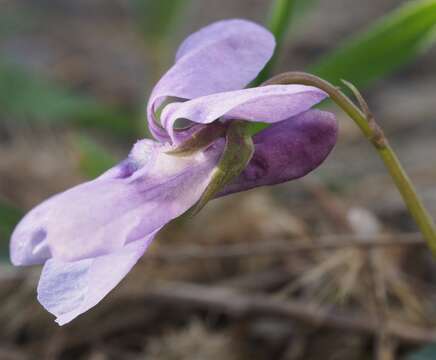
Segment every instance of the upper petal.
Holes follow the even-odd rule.
[[[185,99],[190,99],[219,92],[240,89],[246,86],[250,81],[254,79],[270,58],[274,50],[275,44],[274,38],[268,30],[250,21],[237,19],[216,22],[204,28],[189,36],[181,45],[176,56],[176,62],[160,80],[152,91],[147,108],[149,127],[155,137],[161,140],[168,140],[168,135],[157,125],[154,113],[167,97],[173,97]]]
[[[167,147],[154,143],[150,152],[150,142],[142,141],[135,146],[129,159],[95,180],[77,186],[47,200],[29,212],[18,225],[11,238],[11,261],[17,265],[25,265],[44,261],[51,256],[66,261],[70,261],[107,254],[123,247],[125,243],[143,238],[184,212],[197,202],[209,182],[214,167],[218,160],[223,145],[213,146],[205,152],[182,158],[166,155]],[[37,252],[41,248],[49,249],[45,253]],[[145,164],[140,163],[146,157]]]
[[[111,254],[72,262],[65,262],[55,259],[50,259],[45,263],[38,286],[38,300],[46,309],[57,317],[56,321],[60,325],[66,324],[101,301],[126,275],[141,257],[152,240],[155,234],[154,232],[143,239],[128,244],[121,249]]]
[[[326,93],[318,88],[302,85],[271,85],[267,86],[220,93],[201,97],[185,102],[174,103],[167,105],[162,113],[161,122],[174,141],[174,128],[175,122],[179,119],[187,119],[197,123],[205,124],[210,123],[224,116],[231,119],[240,119],[249,121],[275,123],[289,118],[306,111],[327,97]]]
[[[331,151],[336,143],[338,129],[336,119],[332,113],[316,110],[310,110],[304,113],[279,123],[272,125],[258,134],[254,137],[255,151],[251,161],[241,175],[224,188],[220,195],[224,195],[266,185],[273,185],[302,177],[320,165]]]

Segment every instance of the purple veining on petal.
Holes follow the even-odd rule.
[[[125,243],[139,239],[161,227],[190,208],[200,197],[210,180],[211,175],[222,151],[222,147],[214,146],[207,152],[198,153],[190,157],[180,158],[164,154],[169,147],[154,143],[152,153],[148,151],[149,141],[145,140],[136,144],[129,157],[130,161],[134,160],[139,168],[127,177],[120,176],[123,172],[119,165],[95,180],[77,186],[47,200],[28,213],[14,230],[11,241],[11,257],[16,264],[25,265],[42,259],[29,256],[36,245],[31,241],[41,228],[46,231],[46,240],[53,256],[64,261],[72,261],[107,254],[122,248]],[[144,155],[146,159],[144,164],[140,163]]]
[[[258,134],[253,139],[255,146],[255,152],[251,161],[241,175],[230,184],[226,186],[219,196],[247,190],[258,186],[273,185],[302,177],[320,165],[331,151],[336,143],[337,135],[337,123],[333,114],[317,110],[310,110],[302,114],[271,126]]]
[[[101,301],[126,275],[144,253],[158,230],[142,239],[131,243],[111,254],[72,262],[65,262],[55,259],[48,260],[43,269],[38,287],[38,300],[46,309],[57,317],[56,322],[60,325],[66,324]]]
[[[189,99],[220,92],[244,88],[260,72],[272,55],[275,45],[274,37],[268,30],[250,21],[237,19],[216,22],[202,29],[188,37],[177,52],[176,61],[172,68],[162,77],[153,90],[148,103],[147,112],[148,122],[150,130],[158,140],[165,141],[169,139],[164,130],[160,128],[154,115],[157,109],[167,97],[175,97],[185,99]]]

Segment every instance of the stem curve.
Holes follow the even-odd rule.
[[[341,90],[328,82],[314,75],[301,72],[286,72],[273,77],[262,84],[262,86],[276,84],[299,84],[313,86],[318,88],[328,93],[330,97],[357,125],[365,136],[373,145],[386,166],[408,209],[416,223],[434,256],[436,257],[436,227],[433,220],[416,191],[414,185],[402,166],[396,154],[390,145],[379,125],[376,123],[369,111],[363,111],[356,106]],[[356,96],[361,104],[363,99],[357,89],[347,82],[346,84]],[[363,110],[367,109],[366,105]]]

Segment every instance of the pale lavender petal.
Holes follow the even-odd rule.
[[[17,236],[17,230],[15,230],[11,237],[10,246],[10,257],[12,264],[17,266],[24,265],[31,265],[42,264],[52,256],[46,237],[46,231],[42,228],[38,228],[37,226],[33,226],[30,232],[26,227],[21,227],[20,232],[21,232],[20,236]]]
[[[161,79],[154,88],[150,97],[147,110],[149,127],[155,137],[160,140],[167,140],[168,136],[156,123],[155,112],[167,97],[172,97],[184,99],[189,99],[220,92],[240,89],[246,86],[260,72],[272,55],[275,44],[274,38],[268,30],[250,21],[237,19],[216,22],[202,29],[188,37],[182,44],[177,53],[176,62],[173,66]]]
[[[79,185],[47,200],[29,212],[14,231],[11,241],[11,260],[16,265],[24,265],[42,262],[51,256],[64,261],[71,261],[110,253],[123,247],[125,243],[141,239],[183,213],[196,203],[209,182],[213,169],[217,162],[223,147],[222,143],[216,144],[203,153],[181,158],[164,154],[170,147],[145,140],[137,143],[128,159],[96,180]],[[47,251],[34,253],[43,243]]]
[[[187,119],[197,123],[205,124],[210,123],[224,116],[230,119],[240,119],[249,121],[273,123],[281,121],[306,111],[327,97],[325,92],[315,87],[300,85],[271,85],[269,86],[259,87],[215,94],[201,97],[182,103],[174,103],[167,105],[162,113],[161,122],[174,141],[174,128],[175,122],[179,119]]]
[[[255,145],[255,152],[248,166],[238,178],[224,188],[220,195],[224,195],[266,185],[273,185],[302,177],[320,165],[331,151],[336,143],[338,130],[336,119],[332,113],[316,110],[310,110],[302,114],[271,126],[258,134],[253,138]]]
[[[57,317],[56,322],[60,325],[64,325],[100,302],[126,275],[144,253],[156,233],[154,233],[143,239],[128,244],[114,253],[90,259],[86,259],[73,262],[65,262],[55,259],[50,259],[45,263],[38,286],[38,300],[48,311]]]

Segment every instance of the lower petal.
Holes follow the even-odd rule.
[[[214,145],[203,152],[185,157],[170,156],[165,152],[170,149],[162,144],[152,143],[152,151],[147,141],[140,141],[134,148],[129,158],[97,179],[77,186],[47,200],[30,211],[17,226],[12,235],[10,248],[12,262],[16,265],[29,265],[43,262],[52,257],[68,262],[105,255],[123,248],[126,243],[133,242],[146,236],[182,214],[196,203],[209,182],[223,147],[223,143]]]
[[[156,232],[144,239],[130,243],[117,252],[92,259],[86,259],[73,262],[64,262],[54,259],[50,259],[45,263],[38,286],[38,300],[48,311],[57,317],[56,322],[60,325],[64,325],[96,305],[123,279],[143,254],[154,237]]]

